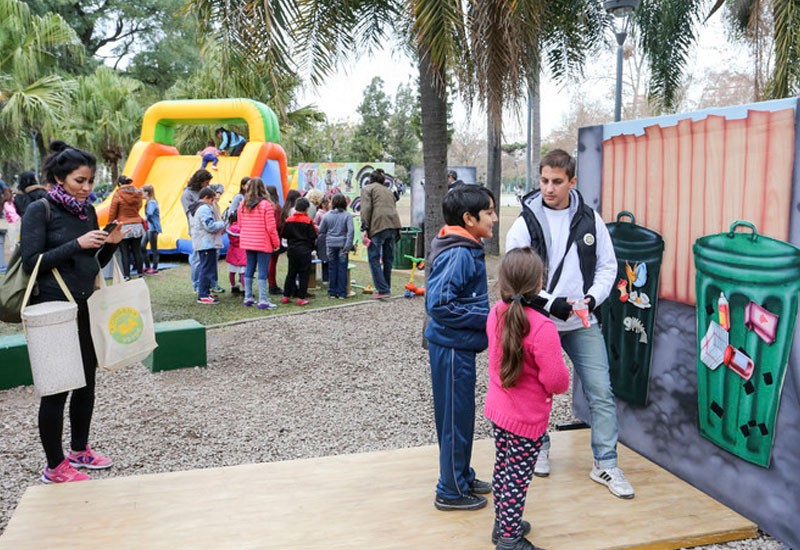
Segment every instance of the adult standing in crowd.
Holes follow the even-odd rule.
[[[226,129],[224,127],[220,127],[215,130],[215,134],[220,143],[218,149],[230,156],[235,157],[240,155],[247,141],[244,137],[237,133]]]
[[[181,203],[187,219],[187,225],[190,238],[191,236],[191,226],[189,216],[189,208],[199,200],[199,193],[202,188],[208,186],[213,176],[209,171],[203,169],[199,169],[191,176],[181,197]],[[194,250],[189,256],[192,283],[194,292],[197,292],[199,287],[199,256]]]
[[[29,204],[47,196],[47,189],[42,185],[38,184],[34,171],[26,171],[20,174],[18,185],[18,191],[14,198],[14,205],[19,215],[23,216]]]
[[[448,180],[448,190],[451,189],[457,185],[465,183],[458,177],[457,171],[453,170],[449,170],[447,178]]]
[[[590,478],[608,488],[613,495],[622,498],[634,498],[634,490],[619,467],[617,450],[618,426],[615,401],[612,393],[606,345],[593,310],[608,298],[617,275],[617,263],[612,243],[606,226],[599,214],[586,204],[576,188],[575,161],[566,151],[555,149],[542,158],[540,169],[540,191],[526,195],[523,199],[522,214],[509,229],[506,239],[506,251],[531,246],[545,262],[547,279],[540,296],[556,325],[563,348],[572,360],[575,375],[580,379],[590,412],[591,446],[594,460]],[[533,474],[542,477],[549,475],[549,437],[546,433]],[[573,312],[576,304],[589,312],[587,325]]]
[[[139,213],[143,203],[143,196],[140,190],[135,187],[131,178],[121,175],[117,181],[117,189],[112,198],[109,208],[109,219],[119,221],[123,226],[123,239],[121,244],[123,277],[129,281],[131,274],[131,261],[132,261],[140,278],[143,274],[143,257],[141,245],[142,239],[145,235],[143,220]]]
[[[109,261],[122,237],[122,226],[118,225],[110,234],[100,230],[94,208],[87,200],[94,183],[96,159],[89,153],[57,141],[51,144],[51,153],[44,161],[45,178],[54,185],[45,200],[31,203],[23,216],[21,235],[21,253],[24,271],[32,273],[38,258],[42,258],[37,284],[38,290],[31,298],[32,304],[50,301],[67,301],[50,269],[57,268],[78,307],[78,335],[86,386],[71,392],[69,411],[71,434],[70,451],[65,458],[62,445],[64,410],[69,392],[41,397],[38,418],[38,427],[47,462],[41,480],[47,484],[86,480],[90,477],[77,469],[104,469],[112,466],[112,461],[92,450],[88,440],[95,398],[95,377],[97,362],[91,335],[87,301],[94,291],[94,282],[101,266]]]
[[[394,248],[401,224],[397,210],[395,196],[385,185],[385,179],[382,174],[374,172],[370,175],[370,183],[362,189],[360,197],[360,209],[362,224],[362,240],[368,247],[368,260],[373,282],[376,292],[372,297],[379,298],[389,297],[391,293],[391,275],[394,256]]]

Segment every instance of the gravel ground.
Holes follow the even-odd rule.
[[[116,463],[110,471],[92,473],[98,478],[266,462],[435,444],[427,353],[420,347],[424,301],[396,299],[380,303],[366,302],[214,328],[208,332],[209,365],[207,369],[189,369],[151,374],[140,364],[114,373],[98,373],[98,395],[91,440],[93,447],[112,456]],[[0,485],[0,534],[26,488],[38,483],[43,457],[35,425],[38,401],[30,387],[0,391]],[[782,545],[762,533],[756,540],[701,547],[709,549],[781,550]],[[569,395],[555,397],[551,425],[572,420]],[[486,391],[486,354],[480,355],[478,365],[478,412]],[[479,414],[476,423],[476,438],[491,437],[489,425]]]

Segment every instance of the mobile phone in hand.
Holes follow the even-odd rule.
[[[104,232],[109,233],[109,234],[115,230],[118,225],[118,223],[114,222],[109,222],[103,229]]]

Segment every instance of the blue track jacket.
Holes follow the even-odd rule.
[[[468,234],[461,226],[445,226],[432,242],[430,255],[431,271],[426,283],[426,309],[429,319],[424,335],[428,341],[443,347],[480,352],[487,348],[486,322],[490,310],[489,306],[484,246]]]

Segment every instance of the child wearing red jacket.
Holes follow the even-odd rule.
[[[526,496],[540,447],[548,427],[553,395],[566,392],[569,387],[569,372],[564,364],[558,332],[553,322],[546,317],[536,305],[536,299],[541,288],[544,269],[542,259],[529,247],[510,250],[501,261],[498,282],[501,298],[493,307],[487,320],[489,378],[484,415],[492,421],[495,436],[496,458],[492,483],[495,517],[492,539],[498,549],[531,550],[537,548],[524,537],[530,530],[530,524],[522,520]]]
[[[229,239],[229,244],[226,256],[226,262],[228,266],[229,279],[231,286],[231,290],[232,294],[242,294],[244,285],[244,277],[247,261],[245,252],[240,246],[240,227],[238,221],[238,213],[235,211],[229,212],[227,232]],[[239,280],[240,287],[237,284],[237,273]]]

